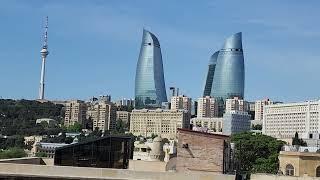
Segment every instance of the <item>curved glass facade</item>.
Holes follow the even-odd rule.
[[[137,65],[135,81],[135,108],[139,109],[144,108],[152,108],[161,107],[161,102],[167,102],[167,98],[165,86],[164,76],[163,69],[162,56],[159,42],[156,36],[149,31],[143,30],[143,34],[142,41],[139,58]]]
[[[212,85],[211,96],[223,100],[237,96],[237,97],[242,98],[244,97],[244,82],[245,78],[244,63],[244,59],[242,45],[242,36],[241,32],[233,35],[226,40],[224,46],[219,52],[218,56]]]
[[[205,85],[203,94],[204,98],[206,96],[210,96],[211,94],[212,85],[213,81],[214,75],[217,59],[219,52],[220,51],[218,51],[214,53],[211,57],[209,61],[208,69]]]

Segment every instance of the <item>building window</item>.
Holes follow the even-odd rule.
[[[316,177],[320,177],[320,167],[319,165],[316,169]]]
[[[287,164],[289,165],[286,165],[286,175],[289,176],[294,176],[294,168],[291,164]]]

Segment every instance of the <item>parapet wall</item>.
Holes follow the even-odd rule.
[[[6,159],[2,159],[1,158],[0,163],[7,163],[24,164],[30,164],[39,165],[43,165],[47,164],[41,159],[43,158],[35,157],[24,157],[22,158],[16,158]]]
[[[96,168],[77,167],[65,166],[56,166],[34,165],[17,164],[5,163],[0,163],[0,177],[6,177],[10,176],[17,177],[41,177],[44,179],[48,178],[65,179],[113,179],[132,180],[137,179],[141,180],[143,179],[148,180],[152,179],[161,180],[208,180],[206,179],[215,180],[234,180],[236,176],[230,175],[217,174],[202,172],[203,173],[189,172],[182,173],[168,172],[151,172],[133,171],[125,169],[118,169]]]
[[[275,175],[263,174],[254,174],[252,175],[251,176],[251,180],[319,180],[319,178],[313,177],[304,176],[302,177],[284,176]]]

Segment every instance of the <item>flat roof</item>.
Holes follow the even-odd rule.
[[[61,147],[55,149],[58,150],[59,150],[71,147],[85,144],[101,140],[111,138],[116,138],[127,139],[131,139],[133,138],[129,135],[109,135],[102,137],[92,140],[90,140],[82,142],[71,144]]]
[[[320,157],[320,153],[312,152],[303,152],[287,151],[280,151],[279,155],[281,156],[279,157],[284,156],[300,156],[298,157],[304,156],[319,157]]]
[[[226,135],[219,134],[207,133],[208,132],[195,131],[187,129],[178,128],[178,132],[183,132],[192,133],[200,135],[215,137],[226,138],[230,138],[230,136]]]

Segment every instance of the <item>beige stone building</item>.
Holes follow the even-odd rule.
[[[198,98],[197,116],[198,118],[207,117],[217,117],[218,115],[218,104],[213,97],[207,96],[205,97]]]
[[[177,172],[189,172],[191,171],[204,172],[225,173],[229,171],[228,167],[230,167],[230,150],[228,144],[229,140],[229,136],[214,134],[207,133],[182,129],[178,129],[178,134],[177,157],[177,163],[176,168]]]
[[[255,102],[255,108],[254,106],[255,114],[254,120],[262,122],[263,118],[263,116],[264,106],[273,104],[273,102],[272,101],[268,99],[263,99],[265,100],[259,100]]]
[[[121,120],[126,123],[129,123],[130,121],[130,119],[131,113],[127,111],[116,111],[116,117],[117,115],[116,119],[118,120]]]
[[[303,176],[316,177],[320,177],[320,153],[314,152],[304,152],[284,151],[280,151],[279,158],[279,169],[284,175],[289,176]]]
[[[65,116],[64,125],[67,127],[71,125],[74,125],[76,122],[84,126],[85,121],[86,119],[86,115],[87,107],[84,101],[77,100],[67,101],[65,108],[66,108],[65,112]]]
[[[116,123],[116,115],[117,117],[116,111],[116,107],[113,103],[109,102],[101,101],[93,105],[93,106],[91,114],[92,115],[91,118],[93,122],[93,129],[99,128],[98,129],[103,131],[103,132],[107,130],[111,130],[115,129]]]
[[[177,132],[177,128],[189,128],[190,122],[190,117],[188,111],[184,110],[167,110],[159,109],[153,110],[144,109],[140,110],[133,110],[131,114],[130,125],[130,132],[137,136],[142,135],[140,136],[149,137],[153,134],[159,135],[163,138],[172,139],[176,139]]]
[[[246,101],[244,101],[244,100],[237,97],[232,98],[234,99],[226,99],[225,106],[226,106],[225,110],[226,112],[233,111],[246,111]]]

